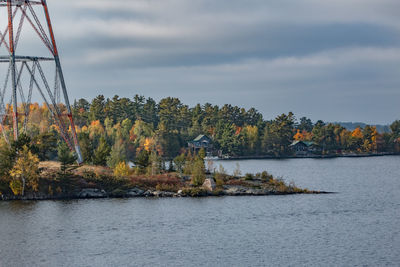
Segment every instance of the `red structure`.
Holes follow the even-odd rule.
[[[6,75],[3,88],[0,88],[0,129],[8,141],[4,125],[7,121],[7,116],[12,113],[12,127],[14,140],[18,139],[19,131],[26,131],[29,118],[30,107],[33,93],[36,92],[40,98],[42,98],[59,130],[61,136],[68,145],[71,150],[76,153],[79,164],[83,161],[73,119],[66,86],[55,39],[48,8],[45,0],[38,1],[20,0],[0,0],[0,11],[6,10],[5,15],[0,14],[0,17],[8,15],[8,25],[6,25],[4,31],[0,28],[0,63],[8,64],[8,69],[5,68]],[[40,42],[47,51],[47,55],[43,56],[20,55],[17,48],[24,28],[29,28],[30,32],[39,37]],[[49,85],[47,72],[52,68],[55,75],[54,87],[52,91]],[[28,53],[37,54],[33,50],[33,46],[29,46]],[[25,77],[30,81],[25,86],[22,81]],[[23,112],[18,111],[18,105],[23,108]],[[39,14],[44,22],[43,27]],[[5,49],[6,55],[1,54]],[[24,117],[23,121],[18,117]],[[41,65],[47,64],[45,68]]]

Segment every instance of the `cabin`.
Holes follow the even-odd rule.
[[[321,152],[321,150],[320,146],[311,141],[293,141],[293,143],[289,146],[293,151],[296,156],[306,156],[314,154],[317,154]]]
[[[189,141],[188,143],[188,147],[194,151],[192,152],[197,152],[202,148],[204,148],[206,152],[209,152],[212,148],[212,141],[208,136],[204,135],[198,135],[193,141]]]

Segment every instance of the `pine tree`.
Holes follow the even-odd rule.
[[[64,177],[68,175],[72,170],[76,168],[76,167],[75,163],[77,158],[76,157],[70,150],[65,142],[60,142],[58,148],[58,159],[61,164],[60,169],[61,171],[61,175]]]
[[[93,159],[93,164],[96,165],[106,166],[107,162],[107,158],[109,157],[110,153],[111,150],[104,137],[101,137],[97,148],[94,152]]]

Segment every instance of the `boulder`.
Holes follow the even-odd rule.
[[[83,189],[78,193],[78,197],[81,198],[103,198],[107,197],[107,193],[103,190],[92,188],[86,188],[88,189]]]
[[[154,194],[153,195],[156,197],[173,197],[174,195],[174,193],[173,192],[161,191],[156,191],[152,193]]]
[[[216,184],[213,178],[206,178],[204,182],[202,186],[203,186],[203,188],[210,192],[213,192],[216,188]]]
[[[138,188],[132,188],[134,189],[130,189],[126,194],[127,197],[139,197],[143,195],[144,194],[144,190],[142,190]]]

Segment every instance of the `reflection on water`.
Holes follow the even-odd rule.
[[[277,265],[303,266],[386,265],[396,266],[400,260],[400,212],[400,176],[398,172],[400,157],[379,157],[373,158],[316,160],[310,159],[240,161],[242,173],[266,170],[304,187],[339,192],[331,195],[310,195],[243,197],[225,197],[190,199],[115,199],[29,202],[0,202],[0,266],[164,266],[168,265],[179,266],[254,266]],[[236,161],[220,161],[228,171],[235,170]]]

